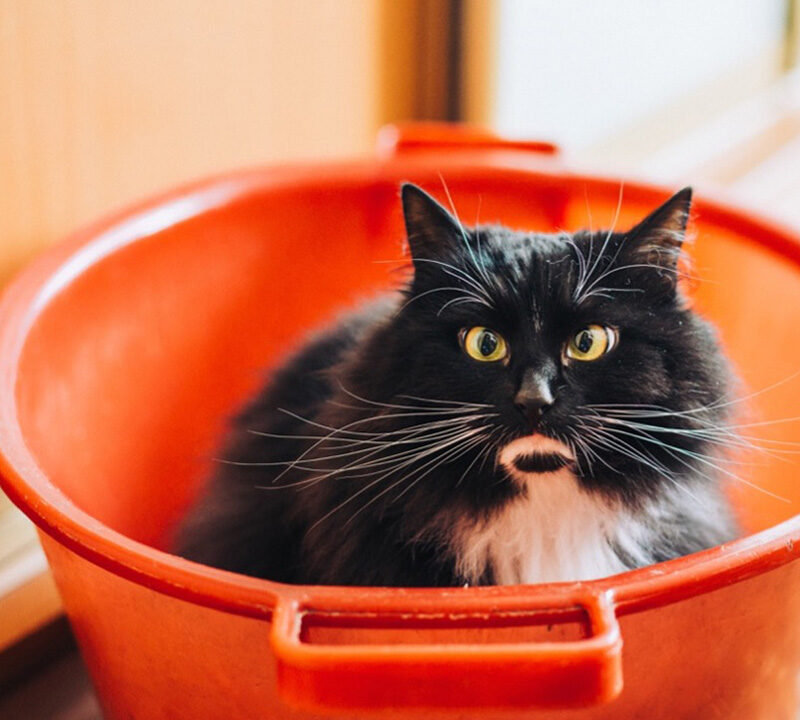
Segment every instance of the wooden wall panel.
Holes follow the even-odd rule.
[[[370,148],[378,122],[376,63],[379,4],[376,0],[233,0],[166,0],[157,3],[126,0],[0,0],[0,281],[38,249],[99,214],[168,185],[228,167],[296,158],[319,158],[364,151]]]

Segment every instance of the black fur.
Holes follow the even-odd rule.
[[[712,327],[688,308],[677,284],[677,264],[692,192],[682,191],[629,232],[580,232],[571,236],[517,232],[498,226],[462,230],[451,215],[417,187],[405,185],[402,198],[415,274],[401,295],[388,297],[324,330],[272,376],[263,392],[236,418],[224,457],[207,491],[181,529],[176,551],[191,559],[251,575],[288,582],[412,586],[463,584],[447,542],[448,525],[463,517],[489,517],[524,492],[495,461],[498,448],[532,430],[513,399],[528,384],[545,383],[555,398],[537,427],[538,432],[572,443],[578,460],[573,469],[586,492],[599,493],[635,512],[647,502],[667,502],[662,525],[653,527],[652,561],[666,559],[729,539],[735,530],[711,463],[725,428],[730,379]],[[594,362],[564,361],[564,345],[572,334],[589,323],[618,329],[618,345]],[[465,355],[460,338],[472,326],[487,326],[501,333],[511,347],[508,362],[478,362]],[[439,443],[447,443],[447,426],[423,424],[478,412],[493,415],[463,421],[463,429],[485,428],[486,438],[469,447],[456,443],[436,448],[428,433],[439,432]],[[644,430],[613,426],[614,440],[593,441],[592,430],[626,418],[621,405],[638,405]],[[676,484],[719,500],[718,510],[701,517],[681,506],[692,498],[673,491]],[[638,564],[618,550],[627,566]],[[478,582],[492,582],[491,569]]]

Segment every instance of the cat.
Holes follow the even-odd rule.
[[[235,419],[221,461],[207,489],[181,526],[175,550],[185,558],[245,574],[289,583],[400,586],[452,586],[588,580],[614,574],[713,546],[737,536],[737,528],[718,470],[728,426],[733,377],[712,326],[690,308],[679,283],[679,264],[691,203],[691,188],[684,188],[627,232],[530,233],[495,225],[468,228],[421,188],[406,183],[401,190],[412,275],[407,285],[324,328],[284,364]]]

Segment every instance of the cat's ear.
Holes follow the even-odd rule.
[[[420,261],[437,259],[449,254],[448,250],[456,248],[461,231],[458,221],[432,197],[414,184],[404,183],[401,189],[402,204],[410,253],[415,264]]]
[[[646,218],[625,234],[625,254],[628,261],[661,269],[675,281],[678,261],[681,255],[681,249],[685,239],[687,224],[691,208],[692,194],[692,187],[686,187],[678,192],[650,214]]]

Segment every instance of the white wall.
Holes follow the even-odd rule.
[[[785,2],[781,0],[500,0],[499,52],[494,124],[503,134],[552,139],[571,149],[594,143],[753,58],[757,58],[781,41]]]

